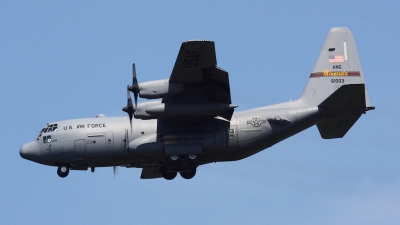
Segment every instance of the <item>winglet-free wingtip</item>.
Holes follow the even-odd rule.
[[[213,42],[215,41],[200,39],[195,39],[191,40],[188,40],[183,42],[183,43],[194,42]]]

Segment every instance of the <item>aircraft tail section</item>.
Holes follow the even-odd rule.
[[[371,105],[367,91],[365,86],[365,82],[357,51],[354,39],[350,29],[343,27],[337,27],[330,30],[302,95],[299,101],[306,106],[318,106],[320,112],[322,116],[320,121],[316,124],[322,137],[326,139],[343,137],[359,118],[362,114],[371,109],[375,109]]]
[[[317,124],[317,127],[320,133],[321,137],[325,139],[342,138],[355,123],[361,116],[361,114],[354,114],[356,115],[352,115],[335,118],[325,120]]]
[[[317,126],[322,138],[326,139],[337,138],[342,138],[347,132],[355,123],[367,109],[366,107],[365,94],[365,84],[351,84],[347,85],[343,85],[336,91],[327,98],[317,107],[322,110],[326,119],[318,123]]]
[[[318,105],[343,85],[356,84],[365,84],[365,83],[353,35],[349,29],[344,27],[337,27],[330,30],[315,65],[309,78],[308,82],[300,100],[304,101],[307,105]],[[367,91],[365,88],[365,101],[366,107],[371,107]]]

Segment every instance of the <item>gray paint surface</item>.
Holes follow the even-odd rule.
[[[162,101],[140,103],[135,110],[132,128],[128,117],[108,117],[88,118],[53,122],[41,133],[36,140],[21,147],[20,154],[24,158],[41,164],[83,170],[92,167],[121,166],[143,168],[141,179],[163,177],[169,179],[168,174],[180,173],[183,177],[201,165],[219,161],[233,161],[246,158],[310,127],[317,124],[323,138],[342,138],[362,114],[373,108],[370,104],[353,37],[349,29],[341,27],[331,29],[301,97],[297,100],[233,113],[235,106],[231,104],[228,73],[216,66],[214,42],[206,41],[189,41],[182,43],[170,80],[147,82],[143,84],[139,83],[139,95],[150,99],[162,97]],[[180,158],[186,158],[182,162],[175,164],[167,159],[175,155]],[[198,161],[194,162],[190,161],[189,156],[197,156]],[[58,130],[51,129],[56,123]]]

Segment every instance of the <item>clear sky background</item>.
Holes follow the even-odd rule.
[[[250,1],[170,1],[0,1],[0,90],[1,124],[0,171],[0,224],[252,224],[353,224],[400,224],[399,77],[400,9],[399,1]],[[126,105],[126,87],[131,81],[131,63],[136,63],[139,82],[168,78],[172,70],[181,42],[193,39],[215,40],[218,65],[229,72],[232,102],[238,106],[238,111],[296,99],[302,92],[329,30],[337,26],[345,26],[350,28],[355,38],[371,101],[377,109],[364,114],[343,139],[323,140],[315,126],[251,157],[235,162],[209,164],[198,168],[197,176],[189,181],[178,176],[173,182],[162,179],[140,180],[140,169],[119,168],[118,176],[114,177],[112,168],[97,168],[95,173],[88,171],[72,171],[65,180],[57,176],[55,167],[43,166],[21,158],[18,151],[23,144],[33,140],[45,123],[74,118],[94,117],[100,113],[110,116],[127,116],[121,109]]]

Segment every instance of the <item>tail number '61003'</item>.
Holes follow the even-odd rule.
[[[331,79],[331,82],[334,83],[343,83],[346,81],[343,79]]]

